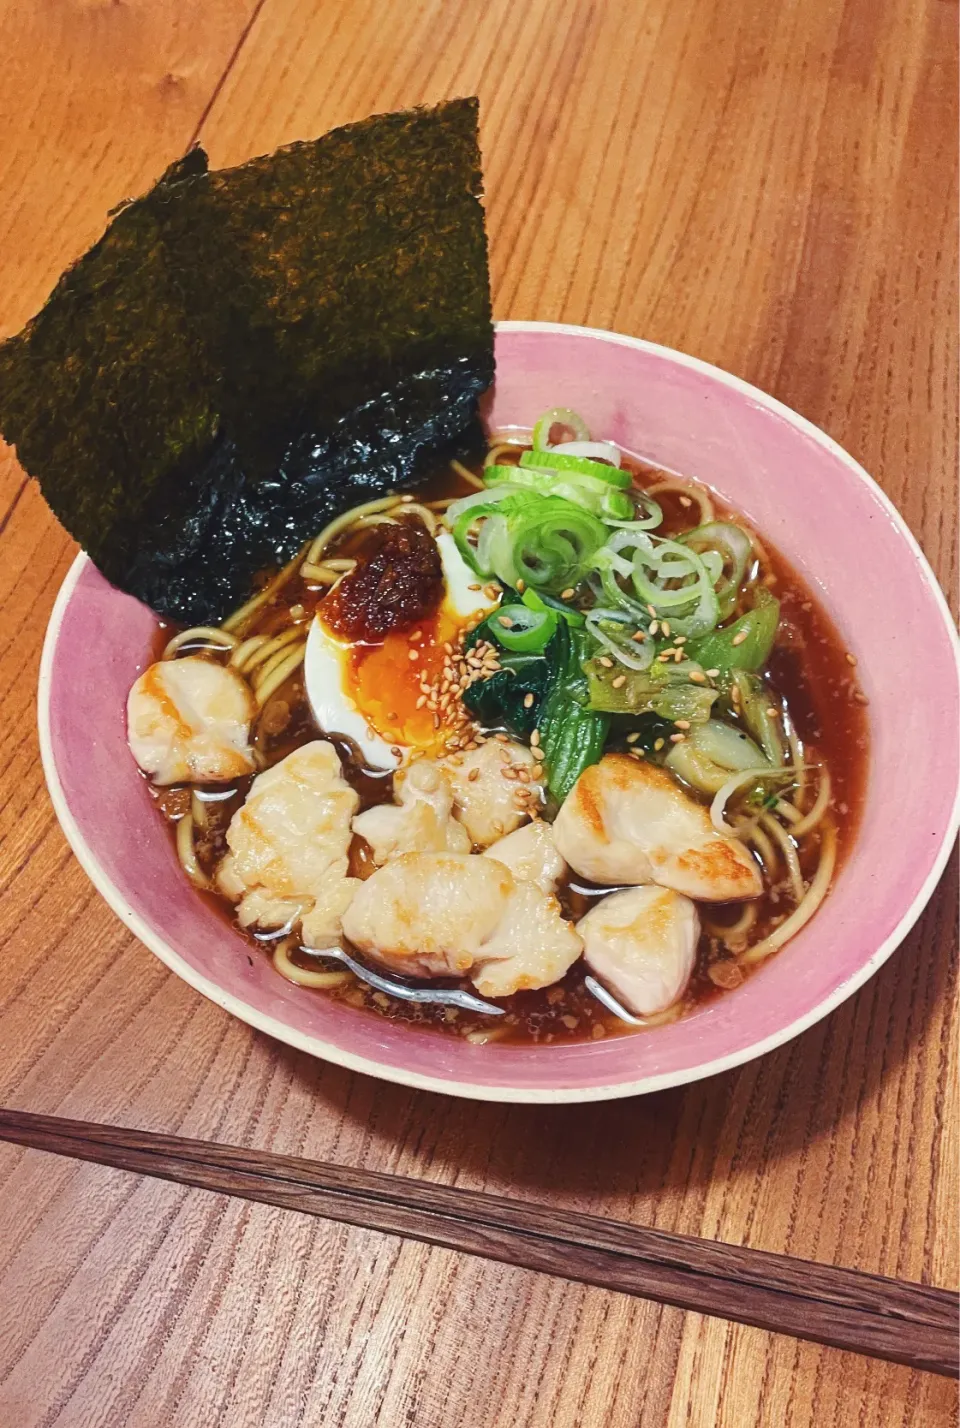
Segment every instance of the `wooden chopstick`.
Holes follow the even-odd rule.
[[[946,1290],[663,1231],[397,1176],[179,1137],[9,1110],[0,1110],[0,1139],[31,1147],[401,1236],[895,1362],[958,1378],[958,1296]]]

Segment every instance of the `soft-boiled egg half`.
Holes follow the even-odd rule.
[[[437,612],[411,629],[391,632],[378,644],[344,641],[324,624],[321,605],[309,632],[304,665],[305,688],[315,718],[322,731],[346,735],[356,741],[368,765],[386,770],[398,767],[412,750],[439,755],[450,733],[423,704],[421,682],[439,677],[444,664],[444,644],[455,642],[465,627],[474,625],[477,618],[496,607],[460,554],[450,533],[442,532],[436,538],[444,579],[444,596]]]

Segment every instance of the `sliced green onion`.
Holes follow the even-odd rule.
[[[502,486],[503,483],[516,482],[519,490],[523,485],[523,479],[522,474],[518,466],[495,463],[484,468],[482,475],[486,487],[493,487]]]
[[[547,448],[559,455],[567,455],[605,462],[612,466],[619,468],[622,463],[622,453],[613,443],[604,441],[571,441],[562,443],[556,443]]]
[[[478,548],[469,541],[468,534],[478,520],[485,517],[481,530],[481,536],[490,524],[490,518],[496,514],[497,506],[485,493],[476,493],[485,496],[485,500],[478,503],[468,496],[463,503],[455,503],[462,507],[457,513],[452,506],[447,513],[447,519],[459,552],[466,562],[476,571],[481,574],[489,573],[489,567],[481,561]],[[466,501],[470,502],[469,508],[463,509]]]
[[[555,408],[549,410],[540,417],[533,429],[532,444],[535,448],[549,449],[551,432],[555,425],[572,432],[575,440],[586,441],[590,439],[590,431],[580,416],[569,408]]]
[[[663,519],[662,509],[658,502],[641,489],[636,489],[631,493],[633,500],[640,505],[635,511],[632,519],[625,520],[606,518],[606,524],[629,530],[654,530],[662,523]],[[644,508],[646,512],[645,516],[640,516],[639,508]]]
[[[651,619],[648,609],[634,600],[617,581],[617,573],[628,578],[632,573],[632,566],[609,552],[608,546],[595,557],[595,569],[590,581],[590,585],[598,599],[603,598],[612,606],[619,608],[626,614],[630,615],[637,625],[646,627]],[[619,564],[625,568],[619,569]]]
[[[526,588],[522,596],[523,603],[533,610],[551,610],[564,620],[568,625],[574,628],[579,628],[585,626],[585,617],[578,610],[558,599],[548,594],[541,596],[536,591]]]
[[[547,467],[523,461],[532,453],[524,452],[519,467],[489,467],[483,475],[488,485],[495,488],[502,483],[533,490],[545,496],[556,496],[582,506],[603,519],[632,521],[636,512],[630,494],[588,474],[558,472]]]
[[[717,550],[708,549],[698,552],[713,582],[715,590],[723,574],[724,562],[723,557]]]
[[[523,604],[504,605],[487,622],[487,628],[501,646],[510,651],[525,653],[534,653],[543,650],[556,631],[559,616],[547,608],[541,611],[534,610]]]
[[[474,571],[481,574],[491,573],[492,567],[478,559],[478,550],[468,539],[469,533],[477,522],[483,520],[480,534],[489,522],[486,518],[496,514],[498,504],[523,488],[512,488],[505,483],[493,490],[477,491],[451,504],[444,514],[445,523],[450,530],[461,555]]]
[[[510,520],[514,567],[527,586],[556,593],[578,583],[589,560],[605,541],[606,529],[601,522],[581,508],[559,498],[547,497]]]
[[[444,520],[451,529],[464,513],[481,505],[491,504],[499,501],[514,493],[505,485],[501,484],[496,491],[479,490],[457,500],[450,505],[444,514]],[[500,468],[508,470],[513,468]],[[517,486],[517,490],[523,489]]]
[[[699,552],[705,563],[712,557],[709,563],[717,595],[721,620],[727,618],[734,610],[739,589],[744,577],[752,548],[751,538],[743,529],[733,523],[716,521],[700,526],[680,537],[680,541]],[[714,570],[717,561],[720,567]]]
[[[594,477],[616,487],[627,489],[632,485],[632,478],[630,473],[597,461],[544,448],[536,447],[521,454],[520,461],[521,466],[545,468]]]
[[[710,572],[696,553],[679,542],[634,529],[616,531],[594,561],[606,594],[613,604],[619,604],[636,613],[639,605],[649,615],[648,606],[653,608],[655,618],[668,617],[672,632],[690,637],[706,633],[716,626],[719,616],[719,607]],[[617,575],[629,582],[626,588],[618,583]]]
[[[506,486],[489,495],[499,498],[465,506],[466,499],[453,523],[453,536],[462,555],[480,575],[495,577],[516,589],[520,580],[538,591],[556,593],[578,584],[589,568],[591,560],[606,539],[607,529],[599,519],[578,505],[558,497],[537,495],[524,489],[500,496]],[[482,522],[475,548],[467,537],[477,521]]]
[[[482,575],[496,574],[508,584],[515,584],[516,578],[513,572],[511,556],[511,544],[509,524],[504,516],[496,511],[486,517],[481,527],[476,547],[477,568]]]

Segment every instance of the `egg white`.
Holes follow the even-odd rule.
[[[347,735],[357,743],[367,763],[378,769],[391,770],[400,766],[409,750],[408,746],[388,743],[372,728],[345,688],[345,675],[351,644],[337,637],[315,616],[308,637],[304,665],[305,690],[315,719],[323,731]],[[441,532],[436,538],[444,576],[444,607],[462,621],[495,608],[499,601],[490,599],[483,588],[478,590],[469,588],[478,584],[477,576],[462,558],[449,532]]]
[[[441,560],[445,584],[445,604],[459,618],[464,620],[481,612],[487,612],[495,608],[499,601],[499,596],[492,601],[485,592],[485,588],[469,565],[462,558],[451,533],[444,531],[437,535],[436,542]],[[479,585],[479,589],[470,588]]]

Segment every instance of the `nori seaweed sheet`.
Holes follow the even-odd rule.
[[[17,335],[0,346],[0,428],[62,522],[110,580],[174,621],[216,623],[249,595],[257,572],[289,559],[303,542],[349,506],[396,488],[411,488],[436,462],[480,445],[477,400],[493,379],[493,345],[475,98],[354,123],[229,170],[211,172],[199,147],[171,166],[148,194],[120,208],[101,240],[62,277],[43,310]]]

